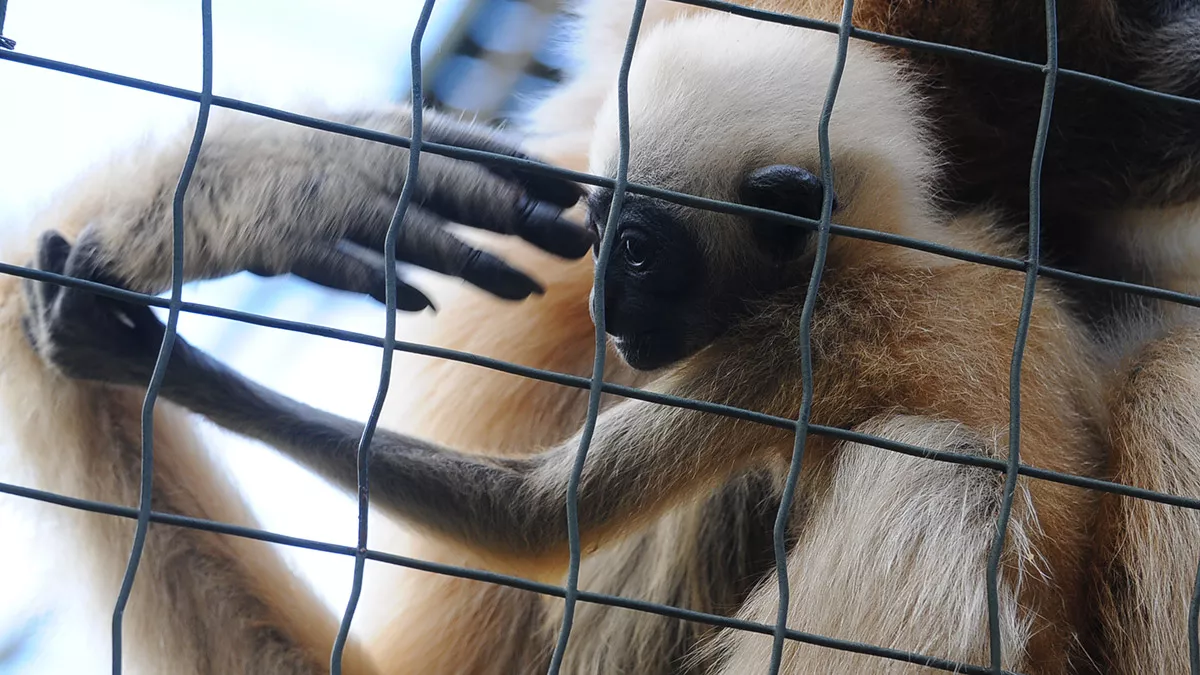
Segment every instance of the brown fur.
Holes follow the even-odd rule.
[[[1188,668],[1187,614],[1196,578],[1196,561],[1200,559],[1200,518],[1195,511],[1110,494],[1104,498],[1103,575],[1100,580],[1105,642],[1112,673],[1186,672]],[[1115,453],[1114,480],[1137,487],[1193,498],[1200,495],[1200,468],[1196,448],[1200,446],[1200,421],[1196,402],[1200,393],[1200,335],[1194,323],[1178,326],[1134,355],[1111,389],[1109,404],[1114,416],[1110,434]]]
[[[337,622],[270,544],[162,525],[151,525],[137,580],[126,615],[127,661],[133,672],[210,673],[263,672],[326,673]],[[54,448],[53,452],[24,452],[41,486],[71,496],[136,507],[140,482],[142,393],[68,380],[49,369],[29,348],[20,324],[25,308],[18,277],[0,277],[0,411],[17,448]],[[254,527],[255,521],[229,478],[211,460],[186,414],[169,404],[159,404],[154,421],[155,480],[152,502],[154,510]],[[114,204],[144,204],[151,181],[136,180],[138,168],[131,162],[111,165],[73,188],[42,216],[37,229],[53,227],[72,237]],[[64,513],[72,538],[80,541],[104,583],[98,591],[103,604],[112,604],[131,549],[134,522],[71,510]],[[344,672],[364,675],[378,672],[357,642],[351,641],[345,653]],[[5,255],[26,264],[34,253],[26,243]]]
[[[999,475],[889,455],[886,451],[811,438],[789,566],[798,578],[789,626],[979,662],[987,655],[980,612],[981,547],[987,545],[998,493]],[[1008,363],[1020,300],[1020,274],[837,239],[813,337],[819,389],[813,421],[852,427],[905,442],[1004,457]],[[334,621],[295,581],[265,544],[153,526],[141,583],[154,583],[155,593],[136,594],[130,633],[157,639],[134,641],[153,671],[298,673],[323,670]],[[0,280],[0,374],[6,410],[48,486],[79,495],[131,503],[136,488],[137,395],[66,381],[38,362],[19,333],[22,308],[13,280]],[[674,506],[657,522],[588,553],[580,586],[768,622],[773,619],[772,578],[762,541],[742,541],[737,560],[705,569],[706,556],[728,553],[711,535],[714,514],[730,520],[721,526],[751,540],[756,528],[746,526],[763,497],[740,481]],[[1098,499],[1093,493],[1022,478],[1006,560],[1001,614],[1005,622],[1006,666],[1038,673],[1086,672],[1090,636],[1077,633],[1091,625],[1087,578]],[[397,615],[368,646],[382,672],[524,673],[542,669],[557,625],[558,603],[536,595],[414,572]],[[1175,672],[1181,643],[1178,584],[1194,566],[1192,514],[1117,498],[1105,498],[1105,587],[1101,632],[1110,637],[1106,657],[1114,672]],[[583,419],[584,393],[453,363],[430,361],[420,376],[429,393],[394,422],[469,452],[509,454],[562,442]],[[588,375],[593,328],[584,302],[591,282],[591,265],[554,262],[523,247],[500,243],[507,259],[537,271],[549,292],[545,297],[514,306],[467,293],[450,304],[435,327],[435,342],[524,364]],[[1107,422],[1093,365],[1079,347],[1088,344],[1054,290],[1041,285],[1023,383],[1022,461],[1062,472],[1107,475],[1105,451],[1094,430]],[[585,604],[580,606],[565,672],[744,672],[762,661],[763,639],[727,634],[698,652],[713,630],[673,620]],[[1117,478],[1162,489],[1188,489],[1195,482],[1178,463],[1164,460],[1159,439],[1175,439],[1183,453],[1200,425],[1189,412],[1195,395],[1180,363],[1194,361],[1186,328],[1152,348],[1111,399]],[[237,497],[217,476],[175,410],[160,410],[156,508],[236,522],[246,522]],[[563,166],[584,170],[594,112],[604,98],[576,84],[542,109],[560,135],[531,139],[531,147]],[[964,16],[978,19],[986,10],[959,4],[932,17],[863,1],[856,14],[864,28],[945,35],[968,42],[999,38],[994,30],[963,34]],[[799,408],[795,373],[714,348],[691,367],[737,379],[745,388],[793,376],[769,401],[750,401],[770,413],[792,417]],[[92,180],[92,193],[71,192],[70,203],[41,221],[71,236],[113,204],[144,204],[146,183]],[[823,649],[789,645],[790,672],[915,672],[916,668],[845,656]],[[103,529],[110,521],[99,517],[79,517],[95,563],[118,570],[129,545]],[[1012,247],[998,244],[984,214],[953,222],[953,244],[1012,255]],[[798,311],[795,302],[762,312],[777,342],[759,353],[791,353]],[[726,422],[716,426],[735,433],[712,435],[701,428],[696,443],[765,433],[777,473],[791,443],[780,434]],[[467,565],[486,565],[490,559],[446,541],[419,542],[417,557]],[[835,19],[834,3],[762,1],[771,9]],[[611,77],[617,49],[610,43],[595,44],[590,78]],[[612,354],[607,379],[642,385],[648,378],[624,368]],[[665,3],[652,5],[647,19],[661,21],[684,11]],[[740,575],[719,593],[708,593],[707,578]],[[865,554],[892,551],[900,567],[882,565]],[[963,509],[959,529],[938,527],[954,509]],[[349,653],[345,672],[375,672]],[[1138,614],[1132,607],[1166,608],[1163,614]],[[1083,24],[1110,11],[1079,12]],[[873,213],[898,196],[882,193]],[[1140,533],[1159,530],[1172,546]],[[855,522],[857,538],[837,529]]]

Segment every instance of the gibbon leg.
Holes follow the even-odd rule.
[[[794,515],[793,529],[800,536],[787,561],[791,592],[788,628],[976,664],[988,664],[986,568],[1002,491],[1003,473],[907,456],[868,446],[845,443],[811,470],[806,488],[812,501]],[[1009,528],[1000,595],[1000,615],[1006,669],[1030,673],[1068,673],[1069,653],[1032,653],[1033,619],[1039,611],[1021,591],[1035,578],[1051,574],[1038,554],[1041,533],[1027,483],[1021,479]],[[960,424],[914,416],[877,417],[855,429],[865,433],[927,448],[984,454],[988,443]],[[790,641],[785,648],[783,673],[811,675],[866,673],[886,675],[941,672],[906,663]],[[771,636],[727,630],[708,648],[724,655],[722,674],[750,673],[770,662]],[[773,626],[779,601],[773,573],[764,579],[739,616]]]
[[[232,673],[275,675],[327,672],[337,621],[305,584],[295,577],[273,546],[249,540],[152,523],[127,614],[124,637],[131,672],[187,674]],[[4,427],[37,475],[39,486],[72,496],[136,506],[140,477],[140,426],[141,392],[73,381],[51,371],[31,348],[21,326],[27,310],[18,278],[0,277],[0,409],[5,412]],[[255,524],[230,481],[210,461],[190,422],[180,410],[162,401],[155,414],[153,509],[240,524]],[[133,521],[70,511],[71,536],[83,546],[80,558],[93,568],[104,589],[98,600],[111,604],[129,555],[134,527]],[[345,652],[344,673],[364,674],[377,672],[356,643]],[[64,223],[64,229],[78,231],[82,222]]]
[[[1188,616],[1200,555],[1200,514],[1194,510],[1105,494],[1102,539],[1104,567],[1101,594],[1101,618],[1110,671],[1116,675],[1187,672],[1189,667]],[[1200,497],[1200,324],[1193,315],[1191,322],[1178,325],[1134,354],[1110,395],[1111,438],[1115,482],[1191,498]]]

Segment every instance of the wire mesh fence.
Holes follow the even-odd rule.
[[[420,45],[436,0],[425,0],[411,43],[413,121],[407,138],[215,95],[212,90],[212,0],[200,0],[203,72],[200,90],[184,89],[18,52],[12,39],[2,36],[6,2],[0,0],[0,59],[196,102],[198,110],[194,135],[174,197],[172,281],[169,297],[163,298],[2,262],[0,273],[75,288],[120,300],[168,309],[167,330],[142,408],[142,488],[137,508],[75,498],[23,486],[0,483],[0,493],[137,521],[136,535],[112,619],[112,671],[122,672],[122,620],[150,524],[183,527],[354,557],[354,581],[330,660],[331,673],[341,673],[341,657],[360,596],[365,562],[370,561],[511,587],[565,600],[565,610],[548,672],[558,673],[569,645],[575,606],[582,601],[773,637],[769,674],[779,673],[785,643],[790,640],[948,671],[983,675],[1003,673],[997,577],[1018,475],[1199,511],[1200,498],[1161,493],[1115,482],[1032,467],[1020,462],[1021,368],[1037,280],[1042,276],[1200,308],[1200,296],[1093,276],[1041,264],[1041,170],[1057,82],[1068,78],[1137,95],[1200,109],[1200,100],[1165,94],[1059,66],[1056,0],[1045,0],[1046,63],[1033,63],[957,47],[863,30],[852,25],[853,0],[844,0],[840,22],[834,23],[755,9],[717,0],[671,0],[676,2],[789,26],[837,34],[837,56],[818,127],[821,175],[826,185],[834,185],[828,130],[851,39],[977,60],[1044,75],[1044,88],[1029,180],[1029,246],[1025,259],[990,255],[832,222],[832,190],[826,190],[820,218],[815,220],[630,182],[628,176],[629,152],[628,77],[646,0],[636,0],[617,84],[620,155],[615,178],[570,171],[519,158],[422,140],[422,108],[426,102]],[[763,219],[816,231],[818,244],[808,292],[801,314],[803,404],[794,419],[713,403],[603,382],[606,340],[603,284],[617,229],[607,228],[597,256],[594,281],[595,355],[591,378],[538,369],[464,352],[397,340],[395,332],[396,294],[395,242],[410,202],[422,152],[567,179],[614,190],[608,222],[618,221],[626,194],[643,195],[694,208]],[[177,321],[183,311],[382,348],[379,386],[358,447],[358,545],[344,546],[150,509],[154,457],[153,410],[176,336]],[[565,586],[374,551],[366,546],[370,448],[391,378],[391,357],[395,350],[463,363],[588,391],[588,414],[568,489],[567,510],[570,562]],[[381,337],[183,301],[183,203],[213,105],[305,127],[410,149],[408,175],[386,234],[386,323]],[[789,602],[785,538],[808,433],[927,459],[1005,473],[1003,497],[987,568],[989,665],[960,663],[938,657],[798,631],[786,626]],[[793,432],[796,439],[773,534],[779,597],[777,621],[772,625],[579,589],[580,552],[577,489],[604,393],[749,421]],[[828,243],[835,236],[874,241],[1025,273],[1020,321],[1010,364],[1009,448],[1007,460],[925,448],[810,422],[813,394],[810,331]],[[1196,629],[1200,598],[1199,573],[1189,610],[1190,672],[1200,675],[1200,649]]]

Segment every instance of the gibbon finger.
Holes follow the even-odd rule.
[[[527,194],[516,184],[506,181],[483,167],[437,157],[421,167],[422,205],[445,219],[473,227],[505,234],[514,234],[552,254],[569,259],[578,259],[590,250],[595,237],[590,231],[564,217],[562,208],[549,202],[536,199]]]
[[[43,271],[59,274],[64,274],[72,248],[71,244],[56,231],[51,230],[43,233],[39,238],[36,256],[36,268]],[[38,290],[36,292],[40,297],[42,307],[49,307],[63,290],[63,286],[51,282],[37,283]]]
[[[446,223],[436,216],[420,209],[411,209],[400,232],[400,240],[397,247],[397,257],[433,271],[460,278],[498,297],[510,300],[521,300],[532,294],[542,294],[545,290],[533,279],[496,256],[470,246],[457,238],[445,229]]]
[[[382,255],[348,241],[342,241],[335,245],[319,245],[307,248],[298,255],[291,268],[292,273],[316,284],[330,288],[367,295],[382,303],[386,302],[386,292],[385,261]],[[434,306],[431,300],[421,291],[397,278],[397,309],[404,311],[420,311]]]
[[[545,163],[518,149],[515,143],[495,130],[471,125],[436,116],[429,120],[427,124],[431,139],[456,146],[485,151],[540,163]],[[561,208],[568,208],[575,205],[585,194],[583,188],[568,180],[502,166],[485,166],[486,170],[505,180],[517,183],[534,199],[546,201]]]
[[[517,183],[532,197],[552,204],[561,208],[569,208],[576,205],[586,193],[582,187],[575,183],[562,179],[541,175],[515,168],[496,166],[487,166],[488,170],[502,178]],[[506,153],[513,157],[530,161],[549,167],[550,165],[516,150]]]
[[[25,279],[21,284],[22,293],[26,301],[27,310],[21,321],[23,330],[28,341],[33,345],[39,345],[39,338],[45,331],[45,326],[49,312],[62,289],[58,284]],[[55,231],[49,231],[42,234],[39,240],[35,260],[28,265],[36,269],[60,274],[64,272],[66,260],[70,251],[70,244]]]
[[[37,338],[46,331],[46,324],[53,307],[63,290],[63,286],[52,282],[44,282],[27,279],[20,284],[27,304],[27,312],[22,318],[22,327],[28,340],[34,345],[38,344]],[[59,274],[65,274],[66,263],[71,251],[71,245],[57,232],[52,230],[43,233],[39,238],[35,259],[31,266],[39,270]]]
[[[411,204],[400,229],[396,250],[398,259],[440,273],[460,278],[492,294],[505,299],[520,300],[532,294],[540,294],[544,291],[536,281],[492,254],[474,249],[445,230],[448,221],[429,211]],[[352,228],[346,239],[373,252],[383,249],[385,232],[377,229],[365,228]],[[380,198],[376,210],[394,209],[394,205],[389,198]]]

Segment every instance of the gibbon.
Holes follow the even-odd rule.
[[[1008,363],[1023,293],[1024,275],[843,238],[832,245],[813,338],[816,355],[814,422],[942,448],[996,457],[1008,425]],[[607,271],[605,303],[617,352],[635,370],[659,372],[650,389],[792,417],[800,406],[799,312],[812,264],[812,245],[801,230],[680,208],[632,196],[619,224],[620,256]],[[798,44],[789,28],[725,17],[697,17],[649,35],[630,79],[634,179],[817,217],[824,186],[807,168],[818,164],[815,124],[833,66],[831,35]],[[872,448],[838,448],[815,438],[795,522],[794,583],[803,588],[845,574],[842,562],[830,565],[840,523],[854,515],[861,491],[887,473],[902,472],[934,492],[903,508],[914,513],[904,533],[889,533],[888,520],[867,519],[838,557],[882,575],[873,582],[895,587],[889,600],[872,595],[870,604],[797,602],[792,616],[804,629],[978,664],[988,659],[983,607],[986,559],[1003,486],[1003,474],[896,459]],[[517,448],[518,458],[480,458],[401,434],[382,433],[373,443],[372,486],[376,505],[420,530],[479,551],[494,567],[544,576],[564,569],[566,558],[565,498],[579,435],[544,450]],[[583,546],[601,549],[749,472],[780,482],[794,443],[790,432],[631,399],[612,406],[601,416],[581,481],[579,507]],[[1014,247],[986,236],[987,214],[968,224],[952,221],[928,200],[931,166],[917,102],[893,65],[858,47],[851,54],[831,133],[840,221],[1011,256]],[[1030,673],[1069,673],[1087,615],[1085,567],[1093,539],[1099,496],[1054,482],[1023,484],[1001,593],[1007,667]],[[234,431],[265,441],[349,490],[356,484],[359,424],[305,406],[254,384],[183,342],[170,363],[163,396]],[[1105,457],[1094,424],[1099,407],[1093,373],[1077,344],[1086,339],[1049,287],[1038,296],[1024,388],[1026,460],[1037,466],[1095,476]],[[63,376],[121,385],[141,385],[152,370],[164,330],[150,310],[116,306],[90,294],[30,283],[28,331],[40,355]],[[766,94],[751,77],[735,87],[726,105],[704,103],[707,89],[730,71],[754,72],[771,64],[788,67],[801,94],[782,100]],[[761,639],[718,634],[705,668],[734,674],[765,666],[770,655]],[[682,147],[675,139],[698,138],[737,114],[756,129],[786,113],[797,120],[785,132],[755,139],[726,137]],[[38,267],[63,272],[100,257],[50,231],[40,241]],[[815,661],[825,670],[885,668],[864,657],[796,645],[788,649],[788,673]],[[591,148],[591,171],[613,173],[617,124],[603,106]],[[753,591],[740,614],[762,622],[774,608],[769,577]],[[610,192],[594,191],[588,211],[596,229],[604,230]],[[740,156],[745,172],[710,171],[706,160],[714,153]],[[572,670],[638,669],[638,663],[575,663]],[[918,571],[948,583],[940,590],[904,577]],[[730,38],[758,45],[751,55],[720,46]],[[584,643],[608,638],[583,631],[575,639]],[[101,250],[123,240],[109,230]],[[980,287],[990,289],[988,302],[972,299]],[[871,106],[871,117],[849,114]]]
[[[987,660],[984,566],[1002,482],[1000,475],[813,436],[790,526],[791,628],[977,663]],[[791,434],[729,419],[628,400],[610,404],[599,423],[580,495],[587,555],[580,587],[772,623],[775,609],[770,535]],[[1022,292],[1020,274],[858,240],[833,239],[814,328],[815,421],[931,448],[1005,456],[1008,367]],[[811,259],[811,239],[788,229],[629,196],[608,281],[614,349],[606,379],[793,417],[799,406],[798,316]],[[816,168],[815,121],[833,61],[832,37],[651,1],[631,79],[632,180],[812,216]],[[582,416],[582,393],[431,361],[417,382],[429,395],[389,419],[414,434],[380,433],[372,475],[374,502],[427,535],[418,556],[558,580],[564,563],[563,478]],[[1022,478],[1001,581],[1005,668],[1031,673],[1182,671],[1186,663],[1186,611],[1200,528],[1192,514]],[[269,124],[240,122],[210,133],[187,207],[189,279],[247,270],[296,273],[345,290],[378,293],[378,260],[362,248],[380,228],[346,227],[389,215],[403,151]],[[74,291],[4,279],[0,314],[4,403],[18,442],[50,488],[111,501],[133,502],[137,483],[138,407],[159,326],[146,312]],[[1116,370],[1111,349],[1096,342],[1061,289],[1040,281],[1023,386],[1022,460],[1036,466],[1185,493],[1195,492],[1187,441],[1197,437],[1191,331],[1175,323]],[[335,622],[262,543],[154,526],[131,612],[133,645],[151,672],[323,672]],[[1009,218],[988,209],[959,209],[972,183],[947,129],[932,74],[883,48],[853,43],[831,130],[839,222],[1005,255],[1021,255]],[[399,594],[396,621],[347,658],[346,672],[513,673],[545,669],[561,603],[505,587],[420,575]],[[503,297],[545,294],[515,306],[455,293],[435,329],[442,344],[566,372],[587,373],[593,329],[586,308],[592,266],[555,260],[499,241],[487,275],[443,252],[436,220],[404,252],[414,262],[456,274]],[[149,291],[164,288],[170,237],[165,203],[183,154],[178,148],[83,183],[39,222],[40,240],[38,266]],[[165,396],[232,429],[266,440],[340,484],[352,486],[356,425],[307,408],[246,381],[179,342]],[[741,672],[765,666],[770,639],[582,603],[563,672]],[[584,71],[539,108],[526,149],[557,164],[611,174],[616,133],[611,88],[632,2],[584,5]],[[209,465],[179,409],[164,404],[156,417],[156,508],[235,522],[249,521],[239,497]],[[472,219],[518,203],[512,192],[487,181],[472,202],[473,169],[447,164],[428,207],[442,217],[514,234],[569,257],[591,241],[544,207],[531,236],[519,216],[494,227]],[[1191,260],[1170,235],[1185,232],[1192,214],[1186,206],[1089,217],[1089,231],[1128,244],[1127,258],[1183,284]],[[917,672],[912,665],[789,642],[785,672]],[[93,516],[78,516],[95,562],[114,575],[124,562],[130,528]],[[886,31],[922,3],[861,3],[858,25]],[[797,1],[753,5],[835,19],[835,4]],[[355,123],[404,134],[403,112],[346,118]],[[569,187],[525,186],[555,207],[567,205]],[[1159,191],[1131,189],[1112,203],[1169,202]],[[1133,185],[1099,162],[1096,183]],[[595,191],[589,209],[603,229],[605,192]],[[420,290],[408,289],[412,309],[429,303]],[[514,269],[538,269],[538,283]],[[496,330],[472,331],[485,317]]]
[[[1200,120],[1187,106],[1160,103],[1062,77],[1058,83],[1043,175],[1043,260],[1067,269],[1197,294],[1195,232],[1200,210],[1193,200],[1195,146]],[[1125,484],[1180,495],[1200,495],[1196,448],[1200,425],[1194,403],[1200,391],[1194,309],[1072,284],[1060,288],[1099,344],[1105,404],[1101,421],[1109,448],[1107,477]],[[1112,673],[1183,672],[1188,668],[1187,609],[1200,550],[1200,517],[1188,510],[1122,497],[1104,496],[1092,585],[1099,598],[1089,654],[1076,668]],[[929,112],[927,141],[939,145],[935,197],[952,212],[985,204],[996,209],[1004,231],[1022,233],[1027,205],[1030,155],[1043,79],[972,61],[875,46],[902,65]],[[708,594],[712,559],[732,560],[741,579],[748,562],[769,571],[768,539],[775,505],[770,490],[756,486],[747,501],[737,485],[583,560],[581,587],[714,611],[737,611],[743,600]],[[486,454],[510,454],[515,447],[554,443],[579,428],[587,400],[580,392],[442,361],[421,361],[421,386],[404,409],[405,430]],[[512,308],[466,293],[434,327],[433,342],[473,353],[584,375],[590,373],[592,326],[582,301],[591,285],[590,268],[563,266],[535,253],[501,243],[511,259],[542,267],[547,296]],[[1059,3],[1059,64],[1194,99],[1200,95],[1196,68],[1197,2]],[[382,633],[390,647],[381,652],[390,663],[421,653],[421,665],[435,671],[494,672],[486,654],[509,643],[534,599],[518,591],[420,575],[408,588],[413,609]],[[1044,2],[873,2],[858,0],[853,19],[858,28],[983,49],[1036,62],[1045,59]],[[586,168],[593,118],[616,71],[633,2],[581,4],[583,70],[533,112],[527,148],[569,168]],[[709,628],[585,603],[576,608],[575,626],[605,632],[607,640],[572,641],[578,671],[686,672],[697,663],[681,657]],[[737,5],[836,21],[842,3],[813,0],[748,0]],[[750,76],[780,97],[793,95],[794,73],[782,65],[748,73],[734,70],[708,91],[725,93],[728,81]],[[704,10],[650,0],[641,34],[652,34],[658,26]],[[431,540],[421,543],[421,557],[484,563],[470,554]],[[607,360],[606,381],[641,384],[644,376],[621,367],[614,354]],[[455,638],[482,614],[496,630],[491,641]],[[725,135],[756,137],[762,130],[727,118]],[[733,560],[728,543],[735,538],[754,552]],[[691,538],[678,533],[707,522],[713,529]],[[715,151],[709,158],[711,172],[731,164]],[[460,601],[454,613],[439,612],[453,592]],[[455,412],[457,406],[478,412],[466,424]],[[730,521],[738,522],[734,533],[710,534]],[[715,535],[724,538],[707,554],[699,552]],[[819,660],[800,672],[826,673]],[[796,29],[796,41],[812,39],[812,32]],[[884,665],[867,664],[863,672],[884,672]],[[483,335],[470,329],[483,324],[496,327]],[[507,622],[496,609],[511,602]],[[810,590],[823,599],[828,586]],[[831,604],[848,602],[844,591]]]

